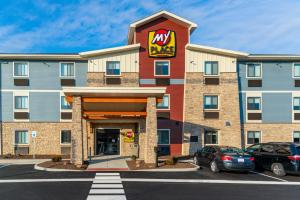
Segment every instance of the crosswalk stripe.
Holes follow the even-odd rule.
[[[95,177],[92,184],[87,200],[126,200],[125,191],[124,191],[120,175],[119,173],[96,173]]]
[[[123,188],[123,185],[121,184],[92,184],[92,188]]]
[[[123,194],[125,193],[124,190],[125,189],[91,189],[90,192],[90,194]]]
[[[100,196],[96,195],[89,195],[87,199],[88,200],[126,200],[126,196],[124,195],[102,195]]]

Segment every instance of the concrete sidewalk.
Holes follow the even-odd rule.
[[[36,164],[47,161],[50,161],[50,159],[0,159],[0,164],[18,165],[34,164]]]
[[[127,165],[126,160],[130,157],[124,157],[117,155],[104,155],[102,156],[98,156],[93,158],[87,169],[88,171],[99,170],[107,170],[105,171],[112,170],[116,171],[121,170],[129,170]]]

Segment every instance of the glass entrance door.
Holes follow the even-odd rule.
[[[118,129],[96,129],[96,154],[99,155],[119,155],[120,153],[120,130]]]

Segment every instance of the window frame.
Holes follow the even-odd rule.
[[[156,105],[156,109],[159,110],[170,110],[170,94],[166,94],[163,96],[168,96],[168,107],[166,108],[158,108]],[[157,105],[158,105],[158,104],[157,103]]]
[[[120,77],[122,73],[121,70],[121,61],[115,60],[109,60],[105,62],[105,76],[110,77]],[[111,75],[107,74],[107,67],[109,62],[118,62],[119,64],[119,70],[121,72],[117,75]]]
[[[30,145],[29,131],[27,130],[14,130],[14,146],[26,146]],[[26,132],[27,134],[27,143],[16,143],[16,132]]]
[[[249,145],[254,145],[262,143],[262,131],[256,130],[252,131],[254,130],[247,130],[246,135],[246,144]],[[249,132],[255,132],[253,133],[259,132],[260,136],[259,134],[259,143],[252,143],[254,144],[248,143],[249,136],[248,138],[249,134]],[[253,139],[255,139],[254,137]]]
[[[60,145],[71,145],[72,141],[72,131],[71,130],[63,129],[61,130],[60,131]],[[64,131],[70,131],[70,142],[68,143],[62,143],[62,132]]]
[[[300,101],[300,96],[293,96],[292,101],[292,107],[294,112],[300,112],[300,109],[299,110],[295,110],[294,107],[295,107],[294,102],[295,98],[299,98]],[[300,107],[300,105],[298,106]]]
[[[298,144],[299,143],[300,145],[300,131],[293,131],[292,134],[292,141],[293,143],[297,143]],[[299,135],[299,142],[295,142],[295,134],[298,133]]]
[[[158,145],[164,146],[165,145],[165,146],[170,145],[171,142],[170,141],[171,140],[170,135],[170,129],[157,129],[157,138],[158,136],[158,131],[168,131],[169,138],[169,143],[168,144],[160,144],[158,139],[157,144]]]
[[[254,62],[255,63],[246,63],[246,78],[249,79],[262,79],[262,74],[263,72],[262,67],[262,63],[258,63]],[[248,71],[248,65],[250,65],[251,64],[256,64],[260,65],[260,76],[259,77],[257,76],[258,77],[254,76],[254,77],[249,76]]]
[[[154,76],[157,77],[169,77],[171,73],[170,71],[171,69],[170,64],[170,60],[154,60]],[[166,75],[160,75],[156,74],[156,63],[159,62],[168,62],[168,74]]]
[[[29,63],[28,61],[27,61],[14,61],[13,64],[13,78],[29,78],[29,71],[30,73],[29,66],[30,68]],[[27,75],[25,76],[16,76],[15,73],[15,64],[18,63],[27,63]]]
[[[220,72],[219,61],[204,61],[204,67],[203,72],[204,70],[204,76],[207,77],[216,77],[220,76]],[[217,63],[218,69],[218,73],[216,74],[206,74],[206,64],[209,63]]]
[[[212,110],[212,111],[216,111],[219,110],[220,106],[220,100],[219,95],[215,94],[204,94],[203,99],[203,109],[207,111]],[[217,108],[205,108],[205,98],[208,96],[216,96],[217,98]]]
[[[60,96],[60,111],[63,112],[61,111],[66,112],[72,110],[72,106],[70,103],[71,108],[67,109],[63,109],[62,106],[62,98],[66,96],[62,94]]]
[[[299,76],[295,76],[295,65],[299,65],[300,68],[300,63],[296,63],[298,62],[294,63],[293,62],[292,73],[292,77],[295,79],[300,79],[300,74]]]
[[[216,144],[210,143],[206,143],[206,131],[213,131],[211,130],[204,130],[204,139],[203,140],[204,146],[205,146],[219,145],[219,139],[220,131],[218,130],[214,130],[216,133],[217,139]]]
[[[16,91],[14,92],[13,93],[13,112],[29,112],[30,108],[30,96],[29,91]],[[28,98],[28,108],[24,109],[16,109],[15,106],[15,97],[17,97],[18,96],[24,96]],[[22,121],[24,121],[23,119]]]
[[[67,78],[65,79],[70,78],[75,78],[76,76],[76,63],[74,62],[59,62],[59,77],[62,78]],[[69,64],[72,63],[74,67],[74,75],[72,76],[64,76],[61,74],[61,70],[62,64]]]

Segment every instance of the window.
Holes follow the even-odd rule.
[[[204,68],[205,75],[215,76],[219,75],[219,73],[218,62],[217,62],[207,61],[209,62],[205,62],[205,70]]]
[[[205,144],[218,144],[218,132],[213,130],[205,130],[204,140]]]
[[[261,133],[258,131],[248,131],[247,136],[247,144],[256,144],[260,143],[260,137]]]
[[[204,109],[218,109],[218,96],[214,95],[210,96],[206,95],[208,96],[204,96]]]
[[[28,141],[28,131],[15,131],[15,144],[26,144],[30,143]]]
[[[28,96],[16,96],[14,97],[15,99],[15,109],[28,109]]]
[[[247,64],[247,77],[252,78],[260,78],[261,76],[261,64]]]
[[[29,70],[28,63],[26,62],[14,62],[14,76],[17,77],[28,77],[29,75]]]
[[[169,66],[170,62],[168,61],[155,61],[155,75],[158,76],[168,76],[169,74]]]
[[[247,100],[247,110],[261,110],[261,97],[248,97]]]
[[[300,63],[296,63],[298,64],[294,64],[294,77],[300,77]]]
[[[274,146],[270,144],[264,144],[266,145],[262,145],[260,152],[263,153],[273,153],[274,151]]]
[[[300,143],[300,131],[295,131],[293,134],[293,142],[298,143]]]
[[[159,130],[158,128],[157,132],[158,136],[158,144],[161,145],[169,145],[170,143],[170,130],[161,130],[163,129]]]
[[[157,104],[157,109],[169,109],[169,100],[170,96],[168,95],[164,95],[163,100],[162,102]]]
[[[74,63],[61,63],[60,66],[60,76],[63,77],[74,77],[75,75],[75,68]]]
[[[190,142],[198,142],[198,136],[190,136]]]
[[[120,62],[118,61],[107,61],[106,64],[106,75],[109,76],[117,76],[121,75],[120,66]]]
[[[299,110],[300,112],[300,97],[294,97],[293,100],[293,109],[295,110]]]
[[[61,133],[61,144],[70,144],[71,142],[71,131],[69,130],[62,130]]]
[[[61,96],[61,109],[64,110],[68,109],[72,109],[72,107],[66,99],[65,96]]]

